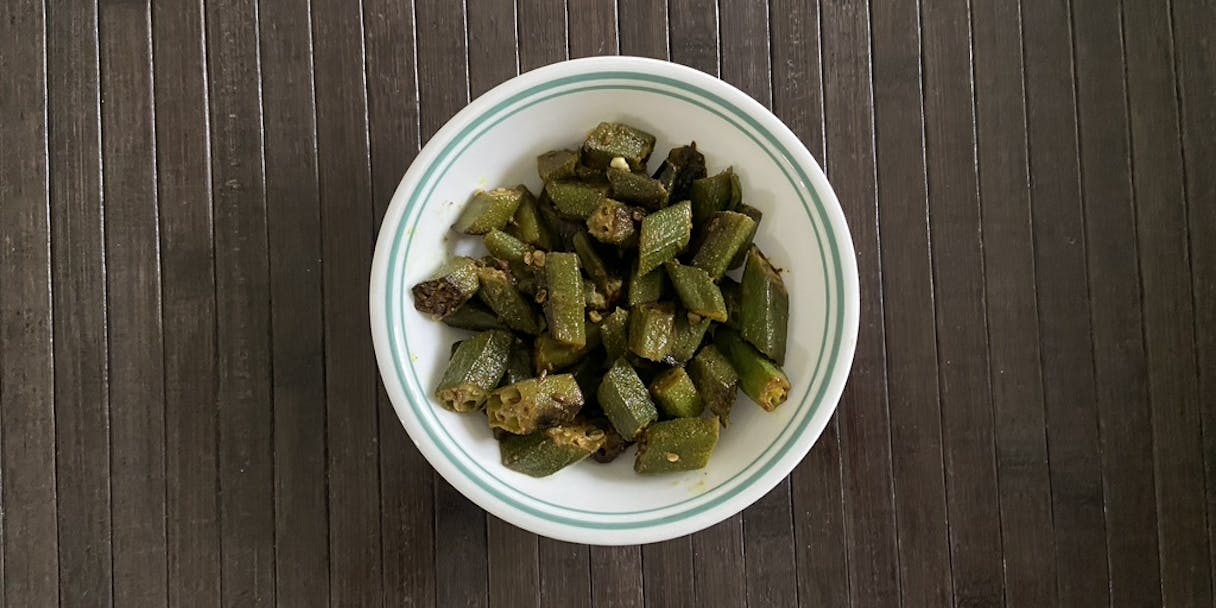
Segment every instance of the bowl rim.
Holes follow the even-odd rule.
[[[369,294],[370,325],[380,374],[397,417],[426,460],[447,482],[486,511],[523,529],[564,541],[604,545],[617,545],[656,542],[682,536],[708,527],[745,509],[786,478],[819,438],[837,406],[852,365],[859,323],[859,284],[853,244],[840,204],[819,164],[793,132],[769,110],[742,91],[713,76],[685,66],[661,60],[626,56],[612,56],[567,60],[531,70],[499,84],[463,108],[430,138],[407,170],[391,200],[378,235],[371,271]],[[838,332],[834,365],[828,371],[806,424],[789,440],[797,443],[775,458],[766,455],[766,470],[739,486],[738,491],[714,505],[645,527],[610,529],[582,526],[557,518],[547,518],[524,512],[487,492],[457,466],[425,431],[407,404],[411,397],[397,376],[386,297],[389,293],[388,274],[393,242],[404,218],[408,199],[425,182],[424,175],[442,157],[449,145],[472,123],[513,96],[537,86],[564,78],[610,72],[659,77],[686,83],[721,98],[769,133],[810,183],[806,185],[827,224],[827,236],[836,253],[842,320]]]

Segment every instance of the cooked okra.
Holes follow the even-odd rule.
[[[622,438],[631,441],[648,425],[657,419],[658,413],[646,387],[632,366],[623,358],[618,358],[602,379],[598,392],[598,400],[602,409]]]
[[[469,412],[479,409],[505,372],[513,338],[507,331],[491,330],[461,342],[452,356],[435,392],[436,397],[444,408],[457,412]]]
[[[454,342],[444,374],[434,394],[441,407],[458,412],[485,410],[491,433],[499,441],[503,466],[533,476],[545,476],[590,456],[607,463],[638,441],[634,470],[645,475],[705,467],[740,390],[770,412],[788,398],[791,385],[783,369],[790,302],[781,274],[752,243],[763,214],[744,203],[740,177],[729,167],[709,177],[705,157],[693,143],[672,148],[652,174],[647,164],[655,146],[655,137],[627,124],[605,122],[595,127],[577,149],[555,149],[535,157],[543,188],[537,197],[522,185],[475,192],[452,229],[481,237],[489,256],[456,258],[429,279],[411,288],[416,308],[454,328],[481,332]],[[741,283],[725,273],[744,264]]]
[[[719,439],[720,427],[719,420],[715,417],[705,418],[678,418],[651,425],[641,437],[634,468],[637,473],[651,474],[686,471],[705,468]]]
[[[742,337],[779,365],[784,365],[789,311],[788,293],[779,271],[773,267],[757,247],[752,246],[748,253],[741,284],[740,331]]]

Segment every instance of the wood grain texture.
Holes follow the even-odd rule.
[[[542,595],[542,577],[538,567],[537,544],[537,535],[520,529],[494,517],[487,515],[486,532],[488,572],[488,605],[492,607],[508,607],[537,605]],[[561,577],[559,572],[544,572],[546,576]],[[570,605],[563,603],[549,603],[541,605]]]
[[[698,605],[698,596],[694,576],[688,576],[696,570],[690,539],[688,536],[666,541],[642,546],[642,570],[645,605],[649,607],[657,607],[690,608]],[[705,601],[712,601],[712,597]]]
[[[211,168],[208,126],[209,114],[205,24],[202,1],[186,7],[176,3],[155,3],[152,8],[158,200],[160,204],[160,222],[165,394],[167,601],[169,605],[220,606],[221,569],[218,458],[218,359]]]
[[[1126,2],[1123,6],[1131,135],[1131,159],[1136,210],[1145,339],[1154,452],[1163,604],[1173,606],[1207,606],[1213,602],[1211,553],[1207,536],[1196,532],[1206,516],[1202,422],[1196,370],[1194,304],[1192,296],[1187,226],[1186,176],[1183,163],[1173,44],[1168,7]]]
[[[1072,5],[1077,73],[1087,75],[1077,81],[1077,106],[1087,250],[1095,375],[1099,413],[1112,604],[1119,605],[1158,605],[1162,602],[1154,483],[1152,433],[1144,431],[1151,427],[1138,266],[1135,211],[1132,198],[1129,129],[1120,11],[1117,4],[1077,0]]]
[[[518,62],[520,71],[528,71],[564,59],[568,56],[568,38],[566,8],[565,0],[517,0],[516,5],[517,20]]]
[[[593,605],[597,608],[638,608],[645,605],[643,567],[641,550],[638,546],[608,547],[592,546],[589,550],[592,567],[591,573]]]
[[[719,75],[720,61],[718,9],[714,0],[668,0],[667,13],[669,36],[668,41],[671,61],[692,67],[713,75]]]
[[[1011,606],[1040,606],[1056,604],[1056,564],[1053,558],[1054,542],[1039,343],[1037,302],[1035,295],[1035,259],[1028,182],[1025,93],[1020,12],[1017,3],[987,0],[973,3],[971,20],[974,61],[975,110],[979,198],[983,243],[985,302],[989,349],[989,381],[991,385],[1004,568],[1004,601]]]
[[[668,8],[665,3],[648,0],[617,0],[618,45],[620,54],[648,57],[667,60],[669,51]]]
[[[618,54],[618,27],[617,0],[566,0],[567,7],[568,51],[570,57],[574,58]]]
[[[324,606],[330,601],[328,526],[325,477],[326,465],[325,451],[315,447],[325,445],[324,335],[323,328],[320,207],[319,203],[310,6],[307,1],[279,2],[274,9],[260,14],[261,62],[270,288],[270,330],[272,338],[272,361],[274,473],[275,596],[279,605]]]
[[[47,56],[48,146],[54,335],[76,337],[55,342],[55,351],[57,527],[75,532],[59,539],[59,588],[64,596],[87,598],[98,606],[113,606],[111,536],[107,321],[104,230],[101,177],[101,140],[97,8],[93,3],[48,6]]]
[[[525,588],[518,593],[530,603],[535,602],[542,606],[568,606],[573,607],[590,606],[592,599],[592,571],[599,566],[591,561],[590,548],[584,545],[563,542],[541,537],[539,541],[539,594],[531,593],[531,589]],[[529,533],[518,533],[519,539],[518,544],[526,550],[530,548],[529,537],[535,537]]]

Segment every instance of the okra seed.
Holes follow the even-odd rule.
[[[622,157],[618,156],[613,158],[610,162],[610,167],[623,171],[631,171],[627,161]]]
[[[598,323],[602,321],[602,315],[598,311],[592,310],[588,312],[589,319],[594,323]]]
[[[669,452],[664,456],[668,462],[674,463],[680,461],[680,456],[675,453]]]

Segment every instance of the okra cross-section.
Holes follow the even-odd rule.
[[[632,247],[636,242],[637,235],[635,223],[635,215],[640,218],[641,213],[618,201],[608,198],[603,198],[587,219],[586,223],[589,233],[601,242],[619,247]]]
[[[624,158],[631,170],[644,170],[657,140],[649,133],[625,124],[602,122],[586,138],[582,147],[582,160],[585,165],[591,168],[603,170],[608,167],[613,158],[620,157]]]
[[[597,395],[601,407],[620,435],[625,439],[631,441],[635,439],[641,430],[657,419],[658,413],[647,389],[631,365],[622,357],[615,361],[602,380]]]
[[[729,424],[730,413],[736,400],[739,383],[739,377],[725,356],[712,344],[708,344],[701,349],[687,366],[688,373],[704,402],[711,412],[719,417],[724,425]]]
[[[497,314],[508,327],[517,331],[534,335],[539,333],[539,325],[535,311],[515,286],[507,272],[497,268],[482,267],[477,270],[481,287],[479,295],[489,308]]]
[[[788,328],[789,306],[789,296],[780,273],[768,260],[757,247],[752,246],[748,252],[741,283],[741,300],[739,325],[742,336],[762,353],[780,365],[784,364]]]
[[[698,315],[719,322],[725,322],[729,315],[720,289],[705,270],[691,266],[684,266],[674,262],[667,262],[665,267],[677,294],[685,308]]]
[[[750,244],[756,229],[756,222],[746,215],[730,211],[723,211],[713,215],[705,229],[704,236],[696,253],[691,261],[691,265],[703,269],[715,280],[720,279],[732,265],[734,258]]]
[[[666,415],[670,417],[699,417],[703,411],[704,403],[689,375],[683,367],[673,367],[659,374],[651,383],[650,390],[659,409]]]
[[[502,229],[513,217],[523,198],[532,196],[523,185],[512,188],[497,188],[493,190],[476,192],[465,207],[453,227],[457,232],[473,235],[483,235],[493,229]]]
[[[582,460],[603,447],[606,438],[604,432],[591,424],[564,424],[523,436],[509,435],[500,441],[500,452],[502,464],[507,468],[534,477],[545,477]]]
[[[584,404],[584,395],[572,374],[554,374],[539,378],[533,378],[500,388],[491,393],[486,402],[486,412],[490,426],[518,435],[530,434],[538,429],[573,420]]]
[[[781,368],[740,337],[738,333],[728,328],[721,328],[716,335],[716,344],[730,362],[740,379],[740,387],[751,399],[767,411],[773,411],[787,400],[791,387],[789,379]]]
[[[643,474],[652,474],[687,471],[705,468],[719,439],[720,423],[716,417],[706,418],[680,418],[656,423],[650,426],[642,436],[634,466],[635,472]]]
[[[418,311],[440,319],[447,317],[460,308],[477,293],[479,286],[477,261],[467,257],[458,257],[443,265],[433,277],[414,286],[411,291],[413,296],[415,307]]]
[[[650,214],[642,220],[638,249],[638,274],[645,275],[664,263],[673,259],[688,245],[691,238],[692,225],[691,206],[685,201]]]
[[[456,412],[470,412],[479,409],[486,400],[489,393],[498,383],[506,370],[510,349],[514,340],[510,333],[499,330],[490,330],[461,342],[454,352],[436,389],[435,396],[444,408]]]
[[[558,341],[564,344],[579,347],[586,344],[585,322],[584,318],[586,305],[578,256],[573,253],[560,253],[556,252],[546,255],[545,270],[547,293],[545,304],[545,313],[551,335]]]
[[[656,362],[663,361],[669,356],[674,336],[674,307],[667,303],[652,303],[635,306],[629,314],[629,324],[628,341],[630,350],[640,357]]]

